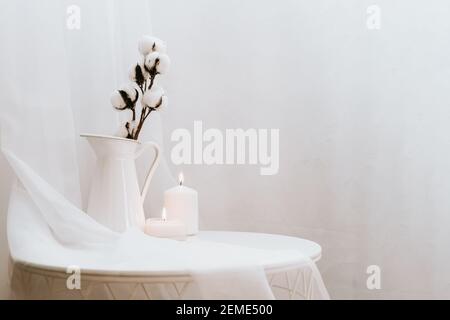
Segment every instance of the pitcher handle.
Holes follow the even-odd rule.
[[[158,145],[156,143],[152,142],[144,142],[146,143],[142,143],[142,147],[141,148],[138,152],[136,156],[136,158],[142,155],[144,151],[148,149],[148,147],[152,147],[154,149],[155,153],[155,157],[149,169],[145,178],[144,183],[141,194],[142,202],[145,198],[148,191],[149,185],[155,171],[158,166],[160,157],[160,149]]]

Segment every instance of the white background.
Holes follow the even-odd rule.
[[[446,1],[376,1],[381,10],[381,30],[368,30],[366,9],[373,1],[262,1],[152,0],[152,32],[167,42],[173,66],[164,82],[171,104],[162,112],[167,153],[171,146],[170,135],[175,128],[192,129],[194,120],[202,120],[205,128],[280,128],[280,170],[276,176],[260,176],[257,166],[172,166],[173,172],[184,171],[187,184],[200,192],[201,228],[279,233],[313,239],[323,246],[323,257],[319,266],[332,298],[450,298],[449,216],[450,164],[448,125],[450,118],[448,81],[450,74],[450,46],[448,41],[450,6]],[[11,173],[1,157],[0,209],[1,215],[1,294],[7,296],[7,248],[4,224]],[[366,289],[366,267],[379,264],[382,274],[382,290]]]

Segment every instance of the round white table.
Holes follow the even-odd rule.
[[[17,296],[12,298],[31,299],[53,299],[57,298],[74,299],[154,299],[167,298],[176,299],[182,297],[183,289],[192,280],[184,269],[166,271],[162,270],[108,270],[86,269],[81,268],[81,290],[68,290],[66,282],[69,275],[63,267],[30,263],[22,261],[12,261],[13,265],[12,287]],[[253,248],[277,250],[287,250],[292,249],[300,252],[315,262],[321,258],[321,247],[317,243],[300,238],[269,234],[241,232],[211,231],[204,231],[187,241],[196,241],[203,240],[245,246]],[[307,275],[287,258],[284,262],[268,260],[263,266],[275,296],[282,299],[306,299],[310,298],[311,281],[308,282]],[[166,296],[155,294],[161,286],[165,286]]]

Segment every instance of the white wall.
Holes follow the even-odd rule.
[[[167,81],[170,106],[163,115],[166,127],[167,145],[175,145],[169,139],[171,131],[182,126],[192,130],[193,120],[203,120],[205,127],[230,128],[280,128],[280,172],[274,176],[259,176],[257,167],[215,166],[189,166],[184,168],[189,183],[199,189],[201,200],[201,225],[205,228],[281,233],[314,239],[323,246],[324,254],[320,266],[332,296],[338,298],[387,298],[450,297],[450,280],[445,270],[450,266],[447,244],[450,240],[445,231],[449,223],[450,158],[448,122],[450,118],[448,81],[450,71],[448,34],[450,5],[445,1],[375,1],[381,9],[381,30],[371,31],[366,28],[366,9],[373,1],[350,0],[344,1],[262,1],[152,0],[154,34],[167,41],[173,66]],[[382,273],[382,289],[371,291],[366,288],[366,267],[373,264],[380,265]]]

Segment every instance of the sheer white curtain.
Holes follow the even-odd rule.
[[[82,1],[43,1],[36,3],[29,1],[6,2],[2,11],[2,36],[4,47],[1,54],[3,64],[2,83],[3,91],[1,96],[4,113],[3,130],[4,147],[10,145],[21,158],[26,158],[30,155],[40,155],[33,163],[34,167],[45,179],[66,190],[64,194],[76,204],[85,205],[94,156],[86,142],[77,137],[82,132],[105,133],[114,134],[123,115],[112,111],[109,101],[110,92],[127,81],[129,68],[138,58],[136,43],[143,34],[151,34],[149,1]],[[157,141],[162,144],[160,114],[154,114],[151,125],[146,126],[142,134],[144,139]],[[158,200],[161,186],[167,187],[171,178],[163,164],[155,178],[159,187],[152,190]],[[72,5],[79,9],[80,28],[71,28]],[[19,127],[13,127],[10,120],[19,117],[24,120]],[[153,155],[147,155],[139,163],[145,167]],[[62,162],[65,167],[59,168],[67,174],[61,175],[58,169]],[[155,206],[161,207],[157,200]],[[152,208],[149,200],[147,205]]]
[[[117,1],[61,1],[47,0],[38,2],[24,0],[3,3],[1,37],[3,45],[1,56],[2,63],[1,88],[2,148],[9,150],[20,159],[24,160],[35,172],[78,208],[84,208],[89,187],[89,178],[95,160],[85,141],[79,138],[80,132],[114,133],[120,121],[118,114],[112,111],[109,102],[109,94],[127,79],[129,65],[138,59],[136,44],[141,35],[151,33],[149,1],[136,0],[131,2]],[[154,124],[154,137],[149,137],[149,130],[143,133],[143,138],[159,141],[159,118],[155,117]],[[79,25],[74,29],[72,19],[79,19]],[[160,183],[157,190],[162,189]]]
[[[76,204],[81,205],[81,196],[85,197],[87,170],[91,163],[87,146],[77,135],[81,132],[93,132],[114,133],[119,123],[118,114],[110,110],[109,93],[127,80],[128,69],[138,58],[136,44],[141,35],[151,33],[149,2],[138,0],[128,2],[122,1],[58,1],[46,0],[37,2],[25,1],[5,2],[2,6],[2,40],[4,44],[1,55],[3,72],[1,76],[2,92],[3,140],[4,146],[11,149],[19,156],[26,159],[33,156],[33,168],[54,186],[61,187],[65,196]],[[79,29],[70,25],[74,14],[79,13],[80,20]],[[155,119],[154,136],[159,130],[159,119]],[[13,119],[22,118],[20,126],[14,126]],[[82,182],[84,194],[80,194],[79,178]],[[75,153],[82,157],[76,161]],[[76,152],[75,148],[80,148],[82,152]],[[75,6],[77,11],[69,10]]]

